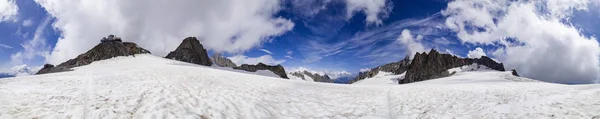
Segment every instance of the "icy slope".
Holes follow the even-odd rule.
[[[508,72],[466,72],[456,76],[404,85],[384,86],[370,86],[317,83],[293,80],[289,80],[222,70],[175,61],[149,55],[138,55],[134,57],[121,57],[93,63],[68,72],[11,78],[0,80],[0,118],[212,118],[367,118],[441,118],[446,117],[473,118],[600,118],[600,85],[586,85],[574,86],[534,82],[515,82],[513,77]]]

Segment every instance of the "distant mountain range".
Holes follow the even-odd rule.
[[[34,73],[40,69],[41,68],[36,67],[33,67],[33,68],[26,65],[17,65],[19,66],[15,66],[10,69],[4,71],[0,71],[0,78],[14,77],[19,76],[24,76],[36,74]]]
[[[474,64],[483,65],[492,69],[500,71],[505,71],[504,67],[502,63],[498,63],[490,58],[485,56],[478,58],[461,58],[448,54],[441,54],[437,51],[433,49],[428,53],[417,53],[411,61],[407,55],[405,59],[373,68],[368,71],[360,72],[355,76],[348,72],[321,72],[302,70],[287,72],[284,67],[280,65],[272,66],[261,63],[255,64],[244,64],[238,65],[234,63],[229,59],[217,53],[209,57],[207,51],[196,37],[189,37],[184,39],[180,45],[173,51],[168,54],[165,58],[175,60],[201,65],[207,66],[228,67],[233,69],[251,72],[256,72],[260,70],[270,71],[275,76],[286,79],[294,79],[318,82],[331,83],[346,83],[350,84],[364,79],[374,77],[380,72],[389,72],[393,75],[405,74],[402,79],[398,79],[398,84],[410,83],[437,78],[450,76],[454,73],[446,70],[457,67]],[[131,42],[123,42],[120,38],[109,35],[114,38],[103,38],[102,42],[87,52],[75,58],[56,66],[48,64],[43,67],[37,74],[53,73],[57,72],[70,71],[75,67],[87,65],[95,61],[103,60],[119,56],[134,56],[137,54],[150,54],[150,52]],[[30,71],[28,68],[23,70]],[[513,71],[515,75],[517,71]]]

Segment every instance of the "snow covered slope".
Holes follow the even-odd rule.
[[[0,79],[0,118],[209,118],[213,119],[228,118],[399,118],[572,118],[600,118],[600,85],[580,85],[576,86],[534,82],[522,82],[520,78],[514,77],[507,72],[463,72],[451,77],[402,85],[383,86],[346,85],[290,80],[242,73],[217,69],[175,61],[149,55],[138,55],[134,57],[122,57],[96,62],[86,66],[76,68],[75,71],[40,75]]]
[[[394,74],[390,72],[386,72],[380,71],[374,77],[368,78],[352,83],[352,85],[399,85],[398,82],[399,79],[403,79],[405,74],[406,73],[403,73],[399,75],[394,75]]]

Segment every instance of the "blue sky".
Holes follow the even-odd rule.
[[[486,55],[505,63],[506,68],[519,70],[527,77],[551,82],[568,83],[597,83],[600,76],[599,54],[596,35],[600,33],[599,25],[600,15],[597,1],[575,1],[567,0],[565,4],[554,1],[536,1],[484,0],[480,1],[458,0],[454,1],[438,0],[270,0],[213,2],[184,0],[169,2],[158,0],[144,1],[136,0],[112,2],[100,1],[86,2],[67,0],[4,0],[7,7],[13,2],[18,8],[16,13],[1,13],[0,30],[0,66],[7,71],[13,67],[25,64],[31,67],[41,66],[46,63],[58,63],[75,56],[94,46],[103,35],[114,34],[121,36],[127,41],[132,41],[152,51],[155,55],[162,56],[175,48],[185,36],[196,36],[204,39],[200,40],[211,53],[221,53],[239,63],[266,62],[272,64],[282,64],[288,70],[307,68],[311,70],[335,72],[344,71],[356,74],[360,69],[369,68],[403,59],[405,56],[431,49],[464,57]],[[171,11],[157,7],[176,8]],[[541,75],[549,72],[558,75]],[[558,55],[571,58],[554,57]],[[559,67],[550,69],[546,66]]]

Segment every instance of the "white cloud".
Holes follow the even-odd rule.
[[[51,63],[59,63],[83,53],[99,43],[100,38],[113,34],[121,37],[126,41],[132,41],[149,50],[156,55],[163,56],[175,49],[184,38],[190,36],[202,37],[201,41],[205,48],[219,52],[239,53],[256,47],[269,41],[271,37],[280,35],[292,29],[294,25],[290,20],[272,17],[280,10],[280,0],[274,0],[198,0],[180,0],[176,1],[154,0],[94,0],[90,1],[70,0],[35,0],[53,16],[57,18],[53,26],[57,29],[62,31],[62,36],[58,41],[48,60]]]
[[[456,55],[453,51],[449,49],[444,49],[446,50],[442,51],[443,53],[452,55],[457,57],[461,57],[462,59],[462,56],[458,55]]]
[[[473,50],[468,52],[467,57],[470,58],[481,58],[483,56],[487,56],[485,52],[484,52],[482,48],[478,47],[477,48]]]
[[[10,74],[11,75],[17,76],[21,76],[34,75],[38,71],[44,66],[29,67],[28,65],[22,64],[24,65],[18,65],[11,67],[13,68],[7,69],[2,69],[1,68],[0,73]]]
[[[343,3],[346,5],[346,9],[345,16],[341,16],[343,19],[348,20],[358,13],[362,13],[366,16],[365,21],[368,25],[374,24],[375,25],[382,25],[382,20],[388,17],[393,7],[392,2],[387,0],[345,0],[341,1],[323,0],[286,0],[290,2],[293,9],[293,12],[299,15],[304,18],[309,19],[313,18],[313,17],[318,15],[321,11],[325,10],[327,5],[331,3],[337,4],[338,3]]]
[[[421,44],[421,40],[423,39],[423,36],[419,35],[418,34],[415,38],[410,32],[410,30],[406,29],[404,30],[403,30],[401,34],[398,38],[398,42],[399,40],[401,44],[403,44],[406,49],[406,54],[408,54],[410,58],[411,60],[417,52],[423,52],[425,51],[425,47]]]
[[[391,4],[386,3],[386,0],[346,0],[347,8],[347,19],[351,18],[355,13],[359,12],[363,12],[366,16],[366,20],[367,24],[371,24],[380,25],[382,24],[382,18],[387,18],[392,8]]]
[[[293,52],[291,51],[286,52],[287,55],[283,56],[286,58],[293,59],[293,57],[291,56]]]
[[[259,50],[269,54],[272,54],[272,52],[268,50],[264,49],[259,49]]]
[[[18,13],[19,8],[18,7],[15,2],[15,0],[0,0],[0,22],[9,21],[15,21],[16,19],[15,17]]]
[[[163,56],[176,48],[180,41],[189,36],[195,36],[203,38],[202,43],[207,49],[219,52],[240,53],[259,46],[263,43],[270,41],[272,37],[280,35],[292,29],[294,25],[290,20],[282,18],[275,18],[274,15],[281,10],[282,4],[280,0],[201,0],[181,0],[175,1],[153,0],[99,0],[91,1],[69,0],[35,0],[53,16],[57,18],[53,26],[63,33],[49,57],[48,62],[53,63],[59,63],[76,56],[88,50],[98,43],[99,39],[109,34],[114,34],[120,36],[126,41],[132,41],[158,55]],[[378,10],[385,1],[380,0],[362,2],[354,1],[348,1],[354,12],[364,11],[367,15],[367,19],[369,23],[378,21],[379,17],[383,17],[384,10]]]
[[[464,42],[468,43],[504,46],[492,53],[496,58],[505,63],[507,69],[516,68],[519,72],[523,76],[545,81],[564,83],[593,83],[600,78],[600,47],[596,38],[584,36],[578,29],[571,25],[568,20],[571,16],[573,10],[585,10],[590,1],[586,0],[563,0],[529,1],[491,0],[457,0],[448,4],[448,8],[442,12],[447,18],[446,22],[447,26],[457,32],[458,37]]]
[[[33,26],[33,20],[29,19],[22,21],[22,26],[27,27],[31,26],[32,24]]]
[[[46,40],[44,37],[45,32],[44,32],[47,27],[50,26],[51,19],[50,17],[46,17],[42,23],[36,28],[34,36],[30,40],[26,40],[24,43],[20,43],[24,50],[15,53],[11,55],[11,62],[15,65],[19,65],[39,57],[43,58],[47,58],[49,54],[50,50],[50,47],[46,44]]]
[[[439,37],[441,38],[435,38],[433,41],[434,43],[444,45],[449,45],[454,43],[450,41],[444,37]]]
[[[12,49],[14,47],[4,44],[0,44],[0,48],[8,49]]]
[[[370,68],[362,68],[358,71],[363,72],[367,72],[371,70]]]
[[[258,57],[248,57],[244,55],[235,55],[237,56],[228,57],[230,60],[236,64],[240,65],[243,64],[248,64],[255,65],[253,64],[263,63],[269,65],[277,65],[285,62],[287,60],[279,60],[275,59],[270,55],[265,55]]]
[[[379,65],[383,62],[394,62],[403,59],[408,54],[398,54],[399,52],[403,53],[406,49],[403,47],[398,47],[399,42],[398,37],[404,29],[409,29],[412,34],[424,35],[422,37],[438,36],[446,33],[442,30],[446,30],[443,17],[441,13],[437,13],[433,15],[423,18],[411,18],[393,22],[384,26],[357,33],[351,38],[342,42],[329,43],[312,40],[307,41],[307,45],[299,49],[305,57],[305,62],[311,62],[318,61],[325,57],[332,56],[339,56],[351,58],[358,60],[366,61],[361,65]]]

